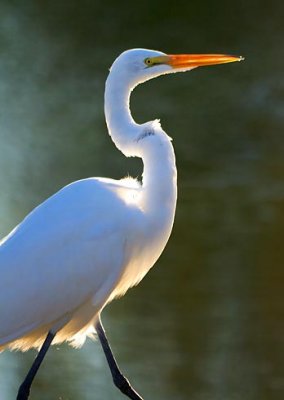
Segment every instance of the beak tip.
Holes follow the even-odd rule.
[[[244,61],[245,59],[245,57],[243,56],[239,56],[239,60],[237,61]]]

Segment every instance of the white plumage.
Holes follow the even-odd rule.
[[[175,158],[171,140],[162,129],[158,121],[153,121],[140,125],[132,119],[129,107],[129,97],[132,90],[139,83],[163,74],[188,70],[197,66],[236,61],[236,57],[210,55],[206,57],[193,55],[169,56],[157,51],[138,49],[125,52],[114,62],[107,80],[105,95],[105,112],[109,132],[116,146],[127,156],[141,156],[144,166],[142,184],[131,178],[116,181],[111,179],[91,178],[72,183],[48,199],[28,215],[0,244],[0,351],[7,347],[25,350],[31,347],[40,347],[49,330],[57,333],[52,344],[67,340],[76,346],[81,345],[87,336],[94,334],[94,325],[104,305],[115,297],[123,294],[132,286],[137,284],[154,264],[163,250],[170,235],[173,223],[177,196]]]
[[[7,347],[25,350],[31,347],[40,347],[48,331],[56,326],[63,326],[52,343],[59,343],[66,340],[79,347],[84,341],[86,336],[94,333],[94,323],[98,313],[109,300],[125,293],[127,289],[139,282],[158,258],[165,245],[172,227],[176,197],[176,177],[174,163],[174,155],[170,141],[157,123],[147,124],[142,129],[132,121],[123,122],[119,116],[119,121],[111,121],[110,128],[115,142],[116,136],[111,124],[120,123],[122,132],[128,132],[128,136],[120,147],[128,150],[135,147],[142,153],[155,144],[147,158],[149,177],[145,169],[142,185],[133,179],[116,180],[97,178],[92,178],[75,182],[65,187],[31,212],[11,234],[1,242],[0,253],[0,349]],[[127,98],[122,98],[123,110],[127,112]],[[116,104],[106,98],[106,105],[116,108]],[[126,74],[124,84],[130,93]],[[111,86],[111,94],[118,89]],[[146,136],[138,140],[140,133]],[[149,136],[146,129],[151,129]],[[116,118],[113,113],[110,119]],[[117,96],[125,94],[118,92]]]

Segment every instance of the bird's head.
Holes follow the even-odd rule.
[[[116,71],[118,74],[124,81],[127,80],[130,86],[133,87],[140,83],[156,77],[160,75],[178,72],[184,72],[200,66],[205,66],[240,61],[244,58],[242,57],[218,54],[187,54],[169,55],[159,51],[143,49],[132,49],[124,52],[115,60],[111,68],[111,72],[115,74]]]
[[[116,59],[110,69],[110,73],[106,81],[105,100],[105,113],[109,132],[118,148],[127,156],[137,156],[141,157],[142,145],[146,142],[140,139],[153,136],[151,132],[161,130],[159,125],[150,121],[151,129],[145,124],[140,125],[135,123],[130,113],[129,104],[130,93],[135,86],[148,80],[166,74],[188,71],[196,67],[210,65],[226,63],[242,60],[242,57],[216,54],[186,54],[170,55],[159,51],[143,49],[132,49],[124,52]]]

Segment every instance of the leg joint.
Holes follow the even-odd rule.
[[[113,381],[115,385],[123,394],[127,394],[131,390],[131,386],[127,378],[123,377],[125,376],[120,373],[118,373],[113,377]]]

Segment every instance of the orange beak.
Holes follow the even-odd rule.
[[[181,54],[177,55],[166,55],[167,60],[165,63],[169,64],[173,68],[191,68],[210,65],[220,64],[233,62],[240,61],[244,60],[244,57],[240,56],[234,56],[218,54]]]

